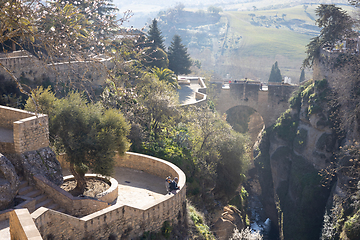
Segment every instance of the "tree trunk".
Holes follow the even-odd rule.
[[[74,164],[70,163],[70,171],[74,177],[77,183],[77,185],[75,189],[74,190],[80,194],[83,194],[86,186],[85,174],[79,173],[75,170],[75,168]]]

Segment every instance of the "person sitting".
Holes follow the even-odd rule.
[[[178,190],[181,188],[177,185],[178,179],[176,176],[173,181],[170,182],[170,189],[169,189],[171,193],[176,194],[176,190]]]
[[[171,192],[170,191],[170,184],[172,181],[171,182],[171,178],[169,175],[165,180],[165,185],[167,193]]]

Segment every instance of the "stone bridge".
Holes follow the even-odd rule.
[[[212,82],[210,83],[215,90],[216,102],[216,108],[221,115],[225,113],[230,109],[239,105],[251,107],[259,113],[262,117],[266,127],[270,126],[277,121],[276,120],[289,106],[288,101],[292,93],[299,87],[286,84],[274,84],[263,86],[260,82],[242,81],[233,82],[224,84],[220,82]]]

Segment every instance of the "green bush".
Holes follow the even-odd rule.
[[[161,227],[161,232],[163,236],[167,239],[169,239],[169,238],[171,235],[173,228],[173,226],[167,221],[166,220],[163,224],[162,229]]]
[[[291,114],[291,109],[289,109],[283,113],[277,120],[273,128],[274,132],[276,132],[278,136],[282,139],[286,141],[291,142],[293,141],[296,135],[296,130],[298,125],[298,121],[297,117],[296,117]]]
[[[205,224],[203,217],[199,214],[193,206],[189,205],[188,206],[188,213],[191,219],[200,235],[202,235],[204,239],[209,240],[214,240],[216,239],[211,232],[209,227]]]
[[[360,233],[360,210],[358,210],[355,214],[346,221],[344,225],[344,229],[348,238],[351,240],[359,239]]]

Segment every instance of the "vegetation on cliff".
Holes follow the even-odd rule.
[[[310,81],[301,86],[297,92],[295,92],[290,100],[290,109],[283,113],[276,122],[273,127],[267,129],[263,137],[255,158],[255,162],[260,178],[260,182],[263,190],[262,195],[263,201],[269,201],[274,198],[273,203],[265,202],[264,204],[269,209],[276,209],[277,213],[273,219],[275,228],[279,229],[279,234],[281,238],[288,239],[314,239],[318,237],[321,230],[324,211],[328,197],[331,189],[321,186],[323,178],[319,175],[319,170],[311,161],[310,156],[305,154],[307,148],[313,148],[313,146],[309,146],[309,137],[311,128],[304,128],[304,122],[309,125],[309,118],[316,115],[321,117],[316,121],[319,123],[322,115],[328,116],[327,107],[328,99],[324,98],[324,93],[328,93],[328,86],[326,80],[311,82]],[[314,149],[314,153],[321,155],[326,159],[328,154],[321,153],[325,150]],[[312,127],[319,128],[324,128],[318,124]],[[314,112],[314,106],[318,106],[319,110]],[[331,153],[329,161],[331,161]],[[274,189],[274,191],[267,189]]]

